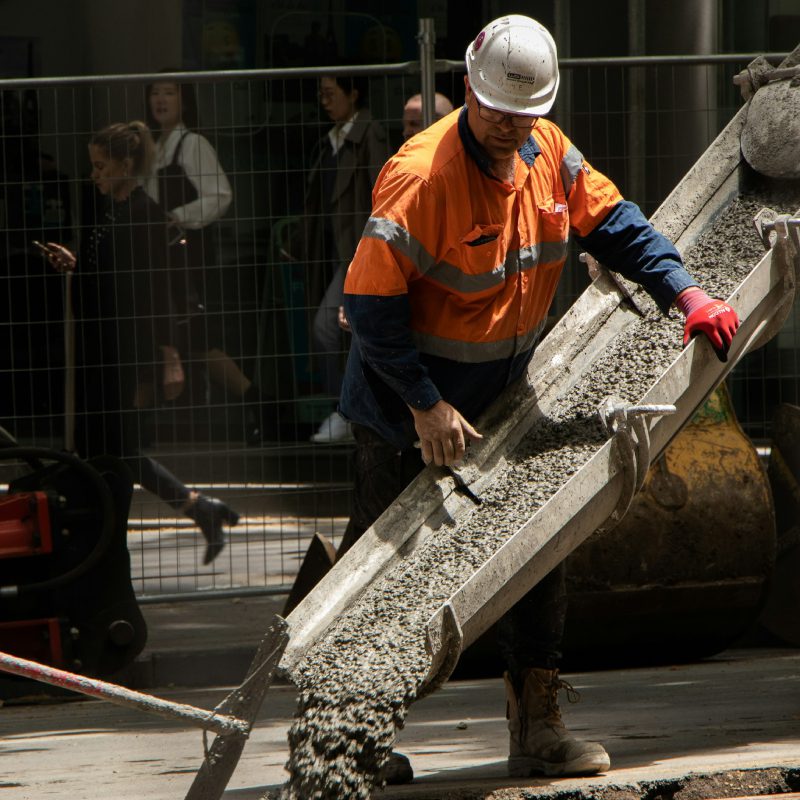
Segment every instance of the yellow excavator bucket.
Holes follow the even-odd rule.
[[[776,552],[775,516],[768,477],[755,448],[738,423],[725,384],[717,388],[649,470],[643,486],[622,521],[612,531],[592,536],[568,558],[570,606],[565,654],[600,662],[646,662],[665,658],[694,658],[720,651],[751,627],[761,608]]]

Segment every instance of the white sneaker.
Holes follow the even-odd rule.
[[[317,432],[310,437],[310,442],[321,443],[326,443],[354,441],[351,426],[338,412],[332,412],[321,424]]]

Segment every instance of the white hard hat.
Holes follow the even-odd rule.
[[[544,115],[551,109],[558,89],[559,77],[556,45],[548,30],[534,19],[520,15],[508,15],[489,22],[468,47],[466,53],[466,65],[470,86],[481,104],[497,110],[518,114]]]

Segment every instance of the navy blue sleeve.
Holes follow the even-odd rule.
[[[392,297],[346,294],[344,298],[345,313],[363,360],[407,405],[420,410],[428,409],[441,399],[441,395],[429,376],[427,368],[421,363],[418,351],[414,343],[409,324],[410,308],[407,294]]]
[[[669,239],[654,229],[636,204],[623,200],[618,203],[598,226],[586,236],[576,238],[582,247],[606,267],[641,285],[653,298],[663,313],[667,314],[676,296],[686,288],[698,285],[684,268],[680,255]]]

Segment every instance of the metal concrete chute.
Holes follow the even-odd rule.
[[[427,626],[427,645],[432,665],[419,695],[430,693],[448,678],[462,650],[474,641],[592,533],[605,526],[613,526],[624,513],[649,466],[742,357],[763,344],[777,332],[792,307],[800,270],[800,247],[794,236],[785,232],[791,227],[785,224],[776,228],[779,232],[773,246],[728,299],[740,312],[743,321],[724,364],[718,360],[707,341],[695,339],[678,357],[636,405],[625,407],[608,400],[597,410],[610,429],[613,437],[577,472],[548,501],[433,614]]]
[[[455,519],[474,504],[459,488],[466,486],[477,496],[500,469],[504,458],[519,442],[534,423],[545,414],[557,398],[574,386],[583,374],[616,336],[640,317],[626,303],[618,285],[607,275],[602,275],[584,293],[541,343],[530,365],[526,380],[508,390],[478,423],[485,439],[473,444],[463,465],[451,474],[433,465],[423,471],[375,523],[287,617],[289,641],[279,667],[281,673],[289,675],[308,649],[347,608],[384,573],[402,561],[446,521]]]
[[[330,625],[379,578],[411,555],[440,526],[474,507],[463,491],[464,486],[477,496],[499,476],[507,457],[535,423],[573,386],[624,329],[655,308],[651,299],[641,287],[626,284],[601,270],[597,278],[539,345],[524,383],[506,392],[477,423],[485,438],[472,446],[463,465],[454,475],[433,467],[426,469],[287,617],[290,639],[278,670],[291,678],[294,667]],[[768,227],[770,251],[729,299],[745,319],[726,365],[721,365],[705,342],[693,342],[640,404],[676,407],[676,413],[647,420],[646,437],[640,422],[632,423],[630,438],[635,444],[639,477],[742,356],[772,337],[790,311],[796,278],[797,243],[793,223],[764,214],[762,224]],[[742,168],[741,137],[748,115],[746,106],[739,111],[654,214],[652,224],[674,241],[680,252],[688,250],[739,194]],[[504,578],[495,561],[477,573],[432,620],[428,630],[434,660],[446,657],[451,669],[460,651],[538,580],[538,571],[556,563],[537,551],[533,574]],[[574,521],[574,545],[606,522],[631,484],[620,463],[619,442],[602,450],[592,462],[598,486],[580,491],[588,510]],[[568,510],[581,504],[560,494],[551,507],[564,502],[563,513],[551,516],[548,536],[558,543],[556,561],[566,557],[564,528],[570,521]],[[533,542],[532,534],[525,532],[518,541]],[[480,602],[471,594],[480,586]],[[440,674],[448,674],[448,668],[439,663]],[[640,460],[646,444],[647,462]],[[508,553],[517,545],[508,542]]]
[[[571,389],[624,328],[640,319],[640,310],[657,312],[652,300],[640,286],[627,286],[603,270],[540,344],[528,369],[527,380],[503,394],[477,423],[485,438],[474,444],[454,477],[432,466],[424,471],[287,617],[290,639],[278,670],[291,678],[293,669],[318,638],[375,581],[405,559],[446,521],[452,521],[473,507],[470,500],[457,491],[457,481],[480,497],[482,488],[491,484],[502,470],[506,457],[537,421],[548,413],[555,401]],[[674,241],[681,252],[689,248],[738,194],[741,164],[740,135],[747,116],[742,108],[651,218],[654,226]],[[711,392],[721,376],[704,389],[697,405]],[[604,520],[602,507],[597,506],[595,528]]]
[[[427,626],[426,643],[431,659],[430,669],[420,688],[420,697],[433,691],[449,677],[461,653],[583,541],[600,528],[613,526],[630,502],[632,487],[639,485],[644,473],[740,359],[775,336],[791,311],[800,274],[800,212],[785,216],[763,208],[752,222],[768,251],[727,300],[740,312],[742,323],[725,364],[718,361],[707,342],[694,340],[636,405],[665,411],[645,421],[634,414],[632,425],[626,421],[604,446],[433,614]],[[682,253],[692,246],[739,193],[742,167],[741,145],[749,118],[747,105],[738,113],[686,175],[654,215],[652,224],[671,238]],[[790,133],[788,140],[773,140],[776,150],[793,153],[794,164],[800,164],[800,154]],[[625,410],[609,401],[603,411],[607,420]],[[792,75],[780,73],[779,79],[792,78],[793,89],[800,82],[792,65]],[[647,297],[642,289],[635,289],[631,298],[634,303]],[[800,61],[800,47],[781,66]]]

